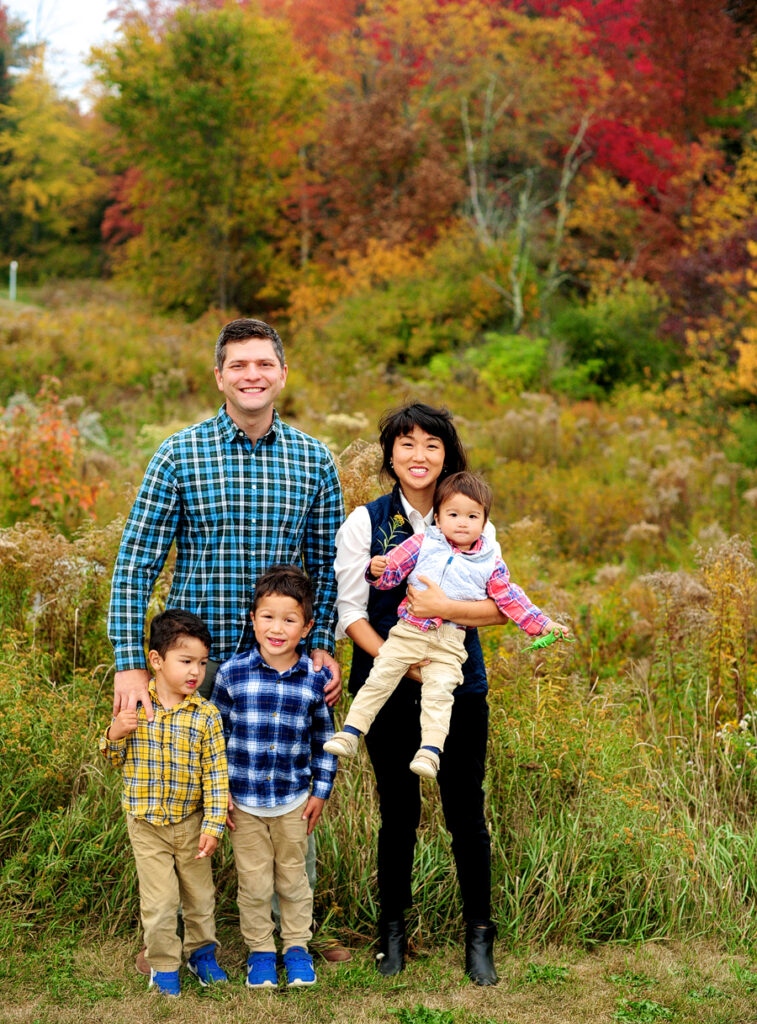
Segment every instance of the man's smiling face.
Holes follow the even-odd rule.
[[[214,369],[219,390],[225,395],[228,414],[241,427],[249,418],[257,419],[272,411],[276,398],[285,386],[288,367],[281,365],[270,340],[263,338],[252,338],[228,343],[223,367]]]

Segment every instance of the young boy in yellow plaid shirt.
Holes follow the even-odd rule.
[[[203,985],[228,980],[215,958],[214,889],[210,859],[223,832],[228,802],[228,773],[221,717],[215,706],[199,694],[211,645],[210,632],[195,614],[173,608],[152,620],[148,659],[154,673],[149,689],[155,714],[154,721],[148,723],[143,707],[119,712],[100,740],[100,749],[112,764],[123,769],[123,805],[138,874],[141,918],[145,936],[147,960],[151,968],[150,985],[165,995],[178,996],[182,943],[175,928],[180,904],[184,922],[184,947],[188,968]]]

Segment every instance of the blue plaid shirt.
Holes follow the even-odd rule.
[[[263,660],[258,649],[250,651],[233,657],[218,669],[211,699],[221,714],[227,749],[230,794],[238,803],[250,806],[275,807],[289,802],[312,787],[312,795],[325,799],[330,795],[337,766],[337,758],[323,751],[323,743],[333,735],[332,715],[324,701],[324,686],[331,677],[327,668],[315,673],[310,659],[303,652],[295,666],[280,674]]]
[[[281,421],[275,411],[271,429],[254,444],[222,408],[215,417],[176,433],[162,444],[150,462],[125,527],[113,575],[108,631],[115,650],[116,670],[144,668],[144,629],[148,600],[175,538],[178,557],[166,606],[184,608],[200,616],[209,627],[213,641],[211,657],[219,662],[252,647],[254,638],[249,617],[257,577],[274,563],[300,564],[309,575],[315,591],[315,625],[309,637],[310,645],[333,653],[336,587],[333,568],[336,532],[343,519],[343,503],[336,466],[325,445]]]

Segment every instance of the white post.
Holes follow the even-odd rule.
[[[18,262],[14,259],[10,264],[9,287],[9,298],[12,302],[16,300],[16,294],[17,274]]]

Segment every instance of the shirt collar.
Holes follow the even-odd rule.
[[[199,691],[186,695],[183,701],[171,708],[164,708],[157,693],[154,677],[150,679],[148,688],[150,697],[154,705],[156,705],[164,711],[168,712],[173,711],[184,705],[199,705],[204,698],[200,695]]]
[[[254,669],[258,668],[262,666],[279,675],[285,676],[299,672],[303,672],[307,673],[309,667],[308,663],[309,659],[308,655],[303,645],[299,646],[300,654],[298,661],[288,669],[283,672],[280,672],[265,661],[260,653],[257,644],[250,652],[250,667]]]
[[[219,432],[223,440],[230,442],[239,438],[244,438],[247,436],[237,425],[232,419],[228,413],[224,404],[220,408],[216,417],[216,421]],[[272,443],[275,439],[281,425],[281,420],[276,410],[274,408],[272,423],[268,430],[259,440],[261,443]]]
[[[433,512],[433,508],[424,516],[409,503],[401,489],[399,489],[399,499],[407,518],[416,532],[420,532],[420,529],[416,529],[416,524],[418,527],[422,524],[426,526],[432,525],[434,520]]]

